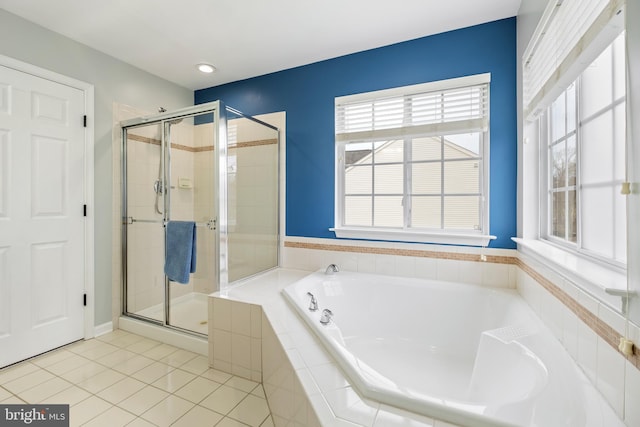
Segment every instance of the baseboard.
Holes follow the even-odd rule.
[[[94,337],[96,337],[109,333],[113,331],[113,323],[110,321],[94,327]]]

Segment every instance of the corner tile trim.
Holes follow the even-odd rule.
[[[483,262],[478,254],[437,251],[430,251],[414,249],[403,249],[378,247],[356,246],[333,244],[307,243],[301,242],[285,241],[284,246],[294,248],[333,251],[339,252],[362,253],[384,255],[391,255],[441,259],[476,262]],[[516,257],[504,256],[486,255],[486,262],[501,264],[516,264]]]
[[[258,146],[269,145],[273,145],[278,143],[278,138],[273,138],[275,139],[258,140],[252,141],[240,142],[233,144],[229,144],[228,148],[230,149],[241,148],[245,148]]]
[[[199,147],[194,147],[178,144],[172,143],[171,146],[172,148],[190,152],[214,151],[214,145]],[[139,142],[155,145],[161,145],[161,141],[157,139],[153,138],[146,137],[133,134],[129,134],[128,139]]]
[[[573,298],[563,290],[542,275],[522,260],[518,258],[515,263],[521,270],[527,274],[548,291],[562,303],[590,328],[623,357],[627,359],[636,369],[640,370],[640,353],[637,347],[634,348],[634,354],[630,356],[625,356],[618,348],[620,335],[610,326],[580,304]]]

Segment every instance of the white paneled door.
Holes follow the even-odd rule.
[[[82,338],[84,334],[85,219],[84,215],[85,191],[85,130],[83,120],[85,112],[85,98],[82,90],[0,65],[0,367],[13,363]]]

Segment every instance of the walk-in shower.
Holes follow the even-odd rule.
[[[218,101],[184,109],[122,122],[122,209],[123,315],[195,334],[206,335],[208,330],[207,295],[235,281],[278,266],[279,132],[277,128],[224,106]],[[185,283],[173,282],[164,272],[165,260],[173,255],[172,249],[167,247],[167,224],[173,221],[187,221],[195,223],[195,270]]]

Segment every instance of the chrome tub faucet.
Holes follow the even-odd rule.
[[[335,264],[330,264],[326,269],[324,274],[331,275],[336,273],[340,271],[339,270],[338,266]]]
[[[311,292],[307,292],[307,295],[311,297],[310,302],[308,309],[310,311],[316,311],[318,310],[318,306],[317,301],[315,297]]]
[[[327,309],[324,309],[321,316],[320,321],[321,324],[326,325],[330,322],[333,314],[331,310]]]

